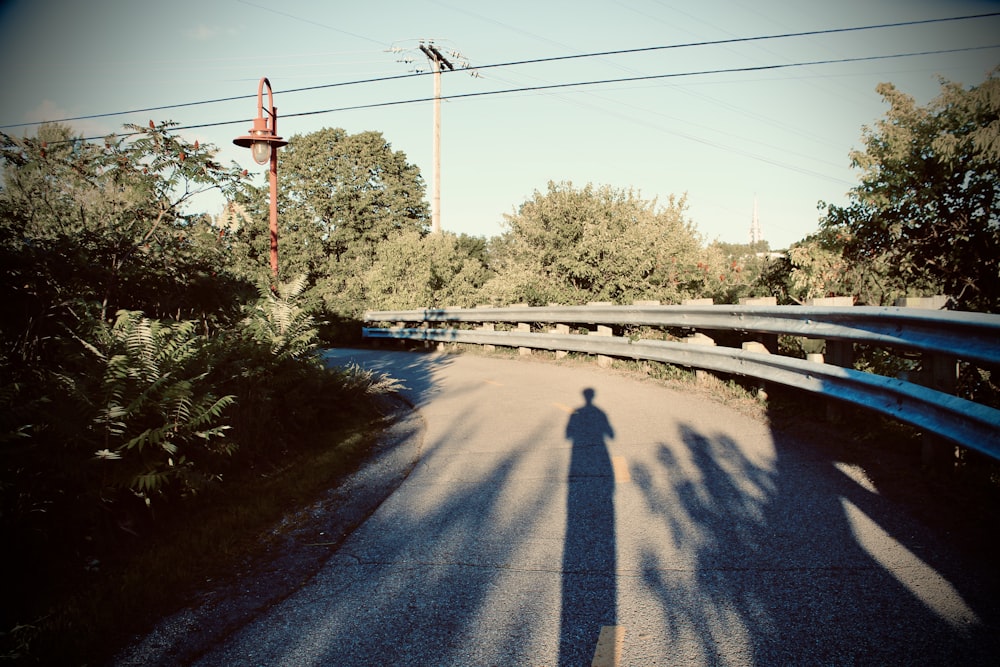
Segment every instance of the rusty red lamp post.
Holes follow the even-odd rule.
[[[268,79],[264,77],[260,79],[258,90],[258,111],[248,135],[241,136],[233,140],[236,145],[250,148],[254,161],[262,165],[270,162],[269,174],[270,184],[270,261],[272,274],[276,280],[278,273],[278,239],[277,216],[277,149],[288,144],[277,133],[277,110],[273,102],[273,93]],[[266,86],[268,97],[268,106],[265,110],[263,103],[263,93]]]

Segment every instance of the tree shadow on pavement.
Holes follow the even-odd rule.
[[[744,664],[834,664],[909,665],[992,664],[998,650],[996,587],[977,588],[978,576],[953,559],[949,543],[913,519],[904,507],[881,495],[860,471],[843,464],[824,451],[775,432],[773,460],[751,459],[727,434],[700,432],[689,424],[681,424],[676,438],[660,444],[656,466],[633,465],[632,476],[652,513],[661,519],[685,568],[665,561],[650,548],[641,553],[641,572],[646,588],[660,601],[665,651],[686,664],[718,664],[738,655]]]
[[[441,388],[434,381],[435,363],[448,361],[437,354],[397,359],[410,372],[429,372],[428,380],[412,396],[418,405],[429,395],[446,402],[461,394],[463,408],[440,418],[445,425],[423,445],[420,461],[403,484],[337,549],[318,547],[329,556],[326,565],[303,589],[236,633],[233,643],[203,656],[198,665],[219,665],[249,662],[274,665],[333,664],[343,665],[532,664],[537,654],[532,621],[556,625],[550,611],[559,594],[562,515],[551,510],[559,505],[569,452],[561,431],[563,420],[549,412],[501,432],[485,431],[485,416],[496,408],[475,392],[490,393],[492,384],[453,381]],[[508,612],[503,619],[486,613],[499,598]]]
[[[198,592],[198,600],[189,607],[161,620],[149,633],[121,651],[114,660],[115,665],[169,665],[188,664],[217,645],[223,638],[296,591],[327,562],[330,548],[344,539],[384,501],[412,469],[420,453],[421,421],[408,415],[400,415],[354,473],[332,482],[330,491],[307,506],[293,511],[266,538],[276,543],[231,577],[217,582]],[[325,351],[324,358],[329,365],[346,367],[355,364],[400,380],[405,386],[404,394],[410,405],[419,405],[431,399],[437,391],[434,374],[452,361],[448,355],[373,352],[365,350],[338,349]]]
[[[617,579],[613,469],[606,440],[614,438],[614,431],[606,414],[593,403],[595,389],[583,389],[584,405],[572,412],[566,427],[566,438],[573,443],[567,481],[566,531],[563,552],[559,660],[559,665],[587,665],[593,653],[594,643],[602,627],[616,625]]]

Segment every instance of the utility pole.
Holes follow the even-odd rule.
[[[430,61],[434,75],[433,147],[432,233],[437,234],[441,233],[440,208],[440,144],[441,122],[441,76],[442,66],[454,71],[454,65],[431,43],[426,44],[420,43],[420,48]]]

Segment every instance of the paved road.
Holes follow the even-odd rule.
[[[765,424],[703,399],[597,369],[469,356],[343,351],[334,353],[336,363],[354,362],[400,377],[426,425],[419,462],[395,492],[342,545],[308,584],[200,658],[199,665],[580,665],[601,664],[642,665],[989,665],[1000,653],[997,576],[951,553],[946,542],[918,523],[907,509],[879,494],[863,473],[770,430]]]

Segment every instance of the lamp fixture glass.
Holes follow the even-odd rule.
[[[251,150],[252,156],[255,162],[262,165],[267,163],[269,161],[271,154],[271,147],[269,141],[265,140],[256,140],[251,145]]]

